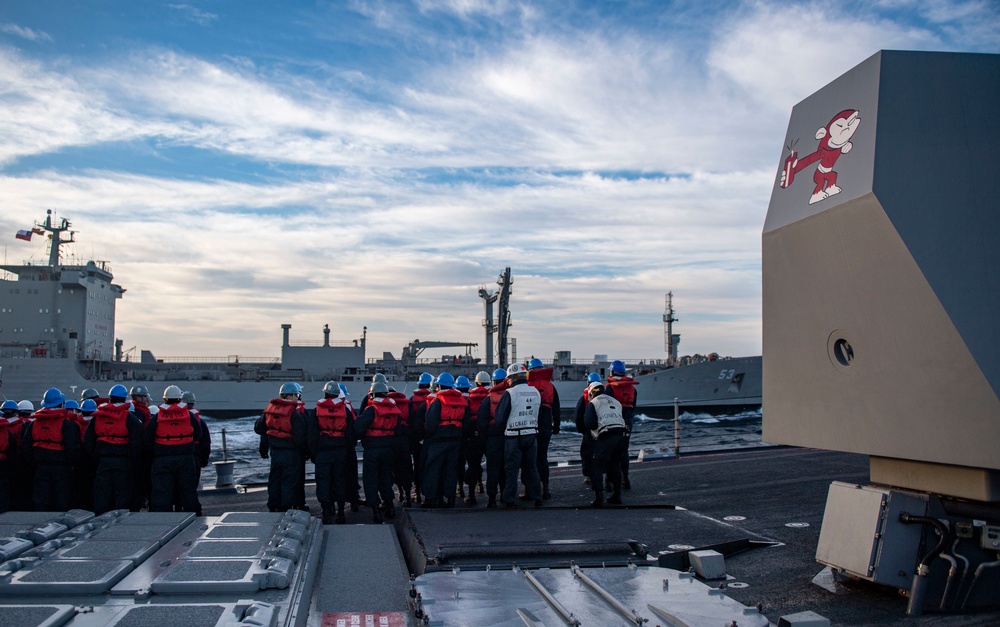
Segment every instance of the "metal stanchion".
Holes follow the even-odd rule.
[[[679,400],[676,396],[674,399],[674,452],[675,456],[679,456],[680,452],[680,432],[679,409]]]

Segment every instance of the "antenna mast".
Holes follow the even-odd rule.
[[[665,310],[663,317],[665,337],[665,350],[667,354],[667,360],[668,364],[675,364],[677,361],[677,346],[680,340],[679,335],[675,337],[672,331],[672,323],[678,321],[674,316],[674,311],[672,305],[672,292],[668,292],[665,297]]]
[[[49,258],[49,265],[54,267],[59,265],[60,261],[60,246],[64,244],[73,243],[74,241],[75,232],[71,231],[69,239],[61,239],[61,233],[69,230],[71,224],[67,219],[63,218],[59,226],[53,226],[52,214],[52,210],[49,208],[45,222],[40,224],[36,222],[37,226],[49,232],[51,240]]]

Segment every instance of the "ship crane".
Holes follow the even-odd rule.
[[[452,342],[442,341],[421,341],[418,339],[410,343],[402,349],[402,360],[405,366],[415,366],[417,359],[424,349],[431,348],[453,347],[462,346],[466,347],[466,355],[471,355],[471,348],[479,345],[476,343]]]
[[[492,369],[498,364],[503,368],[507,362],[507,351],[509,327],[511,326],[511,321],[509,309],[509,300],[511,293],[511,271],[508,266],[500,275],[496,283],[501,287],[498,291],[491,293],[484,287],[479,288],[479,296],[484,300],[485,318],[483,324],[486,331],[486,363],[488,368]],[[493,356],[494,345],[493,338],[493,333],[497,333],[496,348],[497,346],[498,361],[494,363]],[[499,302],[496,322],[493,316],[493,302]]]

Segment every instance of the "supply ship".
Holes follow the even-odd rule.
[[[331,340],[329,324],[322,329],[322,340],[292,341],[290,324],[282,324],[281,357],[259,358],[235,355],[224,357],[158,357],[148,350],[125,353],[123,340],[115,338],[115,305],[127,290],[114,282],[109,262],[92,260],[82,264],[62,264],[61,248],[76,241],[68,219],[56,220],[50,210],[44,221],[18,237],[47,236],[50,240],[48,262],[0,266],[7,276],[0,281],[3,303],[0,313],[0,398],[37,401],[42,391],[55,385],[72,398],[91,386],[102,392],[113,383],[147,386],[155,399],[160,389],[173,383],[195,394],[203,413],[220,419],[256,415],[285,380],[302,382],[306,399],[316,397],[327,380],[343,382],[353,396],[363,395],[373,374],[384,373],[397,389],[410,392],[421,372],[473,376],[518,360],[508,337],[512,280],[510,267],[500,274],[496,290],[479,289],[485,310],[486,360],[471,355],[478,342],[414,341],[404,346],[398,358],[387,352],[377,359],[366,356],[367,328],[355,340]],[[675,403],[688,412],[728,413],[760,409],[762,357],[676,356],[680,336],[673,333],[672,294],[667,295],[664,316],[667,358],[622,360],[639,383],[639,405],[648,415],[673,415]],[[570,351],[559,351],[545,365],[553,368],[553,378],[566,412],[571,411],[590,371],[607,377],[611,363],[606,354],[587,360],[574,359]],[[420,358],[423,350],[463,346],[466,353],[430,359]]]

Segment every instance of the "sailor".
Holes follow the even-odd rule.
[[[427,372],[423,372],[419,377],[417,386],[410,398],[410,440],[411,448],[410,452],[414,471],[414,503],[420,504],[423,491],[423,472],[424,468],[422,444],[425,437],[425,416],[433,380],[433,376]]]
[[[74,467],[71,506],[72,508],[93,511],[93,487],[96,470],[96,461],[84,448]],[[64,405],[69,417],[76,423],[80,431],[81,435],[85,433],[90,420],[90,415],[84,418],[80,404],[74,399],[66,399]]]
[[[477,414],[477,429],[486,459],[486,492],[488,499],[487,508],[496,508],[498,491],[502,494],[505,476],[504,461],[504,446],[505,440],[503,428],[496,423],[495,417],[496,409],[508,386],[506,378],[506,370],[499,368],[493,371],[492,380],[493,384],[489,391],[486,401],[481,404]]]
[[[149,505],[151,498],[151,459],[145,455],[140,461],[135,492],[136,503],[133,504],[133,511],[138,511],[144,505]],[[128,391],[132,402],[131,410],[140,420],[145,428],[157,407],[150,407],[148,389],[142,385],[135,385]]]
[[[426,434],[424,445],[426,453],[426,463],[424,481],[425,506],[430,507],[446,506],[450,508],[454,506],[459,464],[461,460],[461,440],[471,421],[468,402],[459,390],[455,389],[455,379],[450,373],[444,372],[438,376],[439,391],[427,410],[425,422]]]
[[[356,432],[360,435],[364,453],[362,476],[364,484],[366,504],[373,510],[373,522],[382,524],[384,517],[392,518],[394,514],[392,487],[393,446],[399,433],[401,414],[400,410],[388,396],[388,386],[381,382],[374,382],[371,387],[372,401],[360,415],[355,425]]]
[[[0,446],[0,514],[10,510],[10,494],[11,474],[14,466],[18,463],[19,457],[18,453],[20,422],[17,412],[17,402],[12,400],[6,400],[0,408]]]
[[[475,494],[477,489],[480,493],[484,493],[483,476],[484,439],[480,437],[478,430],[478,414],[483,401],[489,396],[490,374],[484,371],[479,371],[475,377],[475,386],[468,391],[468,399],[471,419],[471,426],[463,439],[462,448],[466,470],[464,478],[464,482],[469,489],[464,503],[471,506],[476,504]]]
[[[108,402],[110,400],[105,397],[101,397],[97,389],[93,388],[87,388],[82,391],[80,400],[81,404],[88,399],[93,400],[98,407],[103,404]]]
[[[347,456],[347,492],[346,496],[347,500],[351,505],[351,512],[359,512],[360,496],[360,482],[358,464],[357,448],[356,447],[360,437],[356,429],[353,430]],[[350,399],[350,394],[345,385],[343,383],[338,384],[341,391],[341,396],[356,422],[358,414]]]
[[[151,488],[149,512],[170,512],[179,500],[179,511],[197,512],[197,466],[195,462],[195,444],[201,437],[201,426],[197,419],[182,401],[183,393],[177,385],[170,385],[163,392],[163,403],[157,407],[158,411],[151,417],[144,430],[144,450],[151,460]]]
[[[199,410],[195,408],[196,398],[193,392],[187,391],[182,392],[182,402],[187,405],[189,409],[198,421],[201,428],[201,436],[195,443],[195,455],[197,479],[196,485],[201,486],[201,473],[203,468],[207,467],[211,454],[211,436],[207,424],[201,415]],[[196,516],[202,516],[202,507],[196,491],[195,495],[196,505]],[[180,504],[175,502],[175,506]]]
[[[625,436],[626,429],[621,403],[607,393],[605,385],[599,381],[589,385],[589,402],[585,411],[584,423],[595,439],[592,473],[592,486],[595,496],[592,506],[597,508],[604,507],[604,474],[608,475],[613,492],[607,503],[612,504],[621,504],[621,490],[622,484],[620,461],[623,451],[627,451]]]
[[[584,420],[585,410],[589,403],[589,384],[603,381],[597,372],[588,374],[587,384],[577,402],[575,410],[575,422],[578,432],[582,437],[580,446],[581,466],[581,472],[585,478],[584,485],[591,485],[593,456],[595,441],[590,431],[585,425]]]
[[[58,388],[49,388],[43,395],[42,408],[33,414],[32,419],[23,432],[22,451],[24,458],[34,469],[32,504],[35,511],[68,511],[71,507],[73,466],[78,460],[81,450],[81,437],[79,428],[64,407],[65,397]]]
[[[83,407],[94,412],[84,434],[84,449],[90,457],[96,460],[96,467],[92,490],[94,512],[99,515],[111,510],[136,509],[136,474],[141,459],[143,435],[143,426],[140,418],[131,411],[124,386],[116,385],[111,389],[108,402],[98,407],[93,399],[84,400]]]
[[[145,426],[148,422],[152,414],[148,391],[146,387],[141,385],[136,385],[131,388],[130,392],[134,413],[138,416]]]
[[[10,497],[11,503],[11,510],[18,511],[30,511],[32,507],[34,472],[31,464],[25,463],[21,447],[23,440],[23,433],[34,412],[34,407],[32,402],[28,400],[23,400],[17,403],[17,423],[11,423],[11,427],[18,440],[18,463],[12,468]]]
[[[344,509],[347,496],[348,449],[352,447],[354,420],[353,410],[349,409],[345,398],[341,398],[341,389],[335,381],[329,381],[323,386],[324,399],[317,401],[314,409],[309,413],[307,427],[307,446],[315,467],[316,495],[322,509],[322,524],[342,524],[346,522]]]
[[[628,447],[630,443],[630,435],[633,428],[633,422],[637,398],[636,386],[638,382],[634,380],[632,376],[626,374],[626,369],[622,361],[616,360],[612,362],[608,382],[609,394],[621,403],[623,415],[626,427],[625,436],[625,451],[620,462],[623,489],[627,490],[631,488],[629,476],[629,464]]]
[[[518,472],[522,472],[522,478],[529,499],[534,500],[536,508],[542,506],[542,491],[536,463],[537,457],[537,435],[538,413],[541,402],[539,391],[527,383],[527,371],[521,363],[510,364],[507,370],[507,379],[510,385],[501,398],[496,410],[496,421],[504,430],[504,463],[506,475],[502,501],[510,508],[516,507]]]
[[[389,396],[400,410],[401,416],[401,428],[394,445],[393,460],[394,458],[393,481],[398,490],[399,501],[408,507],[412,505],[411,492],[413,481],[413,469],[410,451],[411,447],[410,439],[412,435],[410,401],[406,395],[389,386]]]
[[[306,416],[301,412],[299,403],[300,387],[295,382],[286,382],[280,386],[278,397],[271,400],[269,404],[255,424],[255,431],[261,438],[262,457],[266,458],[270,455],[270,470],[268,480],[268,509],[273,512],[282,512],[295,508],[300,489],[301,467],[304,462],[306,447]]]
[[[544,367],[543,362],[537,358],[531,358],[528,367],[528,383],[539,391],[541,399],[541,405],[538,416],[537,457],[537,465],[542,487],[543,499],[550,499],[552,495],[549,490],[549,471],[548,450],[552,436],[559,434],[561,409],[558,392],[552,382],[553,369]]]
[[[457,484],[457,497],[466,500],[465,487],[466,468],[465,451],[465,445],[467,438],[471,437],[475,430],[475,420],[470,408],[470,417],[463,429],[463,433],[459,447],[459,456],[456,470]],[[466,405],[469,406],[469,393],[471,386],[471,381],[465,375],[461,375],[455,378],[455,382],[454,389],[461,393]],[[469,488],[474,496],[475,484]]]

